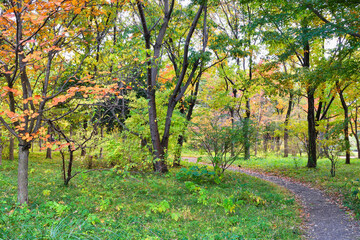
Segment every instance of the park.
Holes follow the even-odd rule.
[[[55,0],[4,0],[0,5],[0,239],[325,239],[360,239],[360,150],[359,131],[360,55],[360,5],[357,1],[283,0]]]

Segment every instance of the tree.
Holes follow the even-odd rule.
[[[18,176],[18,202],[22,204],[28,202],[28,170],[29,150],[33,141],[41,136],[46,136],[47,132],[43,120],[56,106],[71,99],[76,94],[86,91],[86,87],[80,88],[82,84],[89,82],[87,74],[79,75],[83,63],[90,53],[83,54],[76,51],[77,44],[81,45],[82,40],[78,38],[79,34],[84,31],[83,20],[92,15],[92,8],[85,8],[89,3],[83,0],[67,1],[22,1],[6,1],[3,5],[0,21],[1,33],[1,66],[0,70],[1,80],[5,82],[6,86],[2,87],[2,96],[6,104],[1,112],[0,121],[6,128],[19,141]]]
[[[156,86],[158,79],[158,72],[161,61],[161,52],[165,37],[170,25],[170,21],[172,18],[175,5],[175,0],[166,0],[162,3],[162,7],[158,9],[162,14],[161,18],[162,22],[148,19],[145,14],[145,9],[157,8],[150,2],[145,2],[138,0],[136,3],[137,10],[142,28],[143,38],[145,45],[146,53],[147,75],[147,81],[146,86],[149,110],[149,124],[154,157],[154,170],[163,173],[168,171],[165,159],[165,154],[167,150],[169,141],[172,115],[177,104],[180,101],[188,87],[193,80],[196,71],[200,65],[201,61],[201,53],[205,52],[206,45],[202,47],[199,57],[192,63],[189,62],[190,48],[190,43],[202,14],[204,13],[204,20],[206,17],[207,1],[201,2],[197,11],[189,28],[185,42],[183,43],[183,51],[182,64],[179,69],[180,73],[179,76],[174,83],[175,87],[171,95],[168,100],[165,127],[161,138],[157,120],[156,92],[157,90]],[[186,76],[191,63],[192,68],[187,78]],[[157,28],[158,33],[155,36],[155,28]],[[154,44],[151,43],[153,38],[155,38]],[[203,24],[203,28],[206,29],[206,24]],[[149,25],[153,21],[153,26]]]

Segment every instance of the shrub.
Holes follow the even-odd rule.
[[[199,167],[197,166],[193,166],[189,168],[183,168],[176,174],[176,178],[179,180],[184,181],[192,181],[200,183],[201,182],[208,182],[215,181],[216,183],[216,176],[214,171],[209,171],[206,166]]]

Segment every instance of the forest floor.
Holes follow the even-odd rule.
[[[79,174],[65,187],[62,181],[62,162],[59,152],[53,152],[53,159],[45,159],[45,152],[34,152],[30,154],[29,171],[29,205],[17,205],[16,200],[17,162],[4,160],[0,168],[0,239],[153,239],[270,239],[299,240],[304,238],[301,207],[288,191],[271,183],[237,172],[227,172],[218,184],[213,181],[213,174],[203,173],[203,168],[198,168],[191,163],[187,164],[188,168],[170,168],[169,173],[162,175],[151,173],[132,173],[115,168],[108,171],[95,171]],[[86,165],[80,157],[76,156],[73,170],[87,172]],[[191,169],[198,169],[194,175]]]
[[[353,240],[360,239],[360,222],[354,219],[349,213],[348,209],[343,207],[339,202],[335,202],[332,198],[328,196],[321,190],[311,187],[310,184],[305,184],[290,178],[275,176],[270,173],[259,170],[255,171],[247,168],[242,168],[233,166],[228,169],[230,170],[239,172],[265,180],[272,182],[289,190],[295,194],[296,198],[300,200],[304,208],[306,215],[306,224],[305,228],[309,239],[334,240],[346,239]],[[193,157],[186,157],[185,159],[191,162],[197,162],[197,158]],[[201,163],[205,165],[209,163]]]

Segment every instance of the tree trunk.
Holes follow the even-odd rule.
[[[264,153],[267,153],[268,145],[268,136],[267,135],[269,134],[264,134],[263,137],[263,143]]]
[[[47,148],[46,155],[46,159],[52,159],[52,152],[51,148]]]
[[[315,112],[314,103],[314,95],[315,89],[313,88],[309,88],[308,91],[308,113],[307,117],[308,123],[308,160],[307,167],[310,168],[315,168],[317,164],[316,145],[316,139],[317,137],[315,125],[315,119],[314,110]]]
[[[148,101],[149,111],[149,121],[151,137],[153,149],[155,157],[153,167],[154,165],[154,171],[157,172],[163,173],[168,172],[168,169],[164,159],[164,150],[161,143],[159,133],[157,118],[156,104],[155,99],[155,90],[153,89],[148,91],[148,95],[149,103]]]
[[[292,109],[293,99],[293,93],[290,93],[289,103],[285,119],[284,126],[284,157],[288,157],[289,153],[289,149],[288,140],[289,140],[288,127],[290,119]]]
[[[42,149],[42,140],[43,139],[39,138],[39,143],[38,141],[39,145],[39,150],[41,153]]]
[[[9,160],[12,161],[14,160],[14,139],[12,135],[10,136],[9,145]]]
[[[73,151],[71,150],[69,150],[69,161],[68,165],[67,176],[64,184],[65,184],[66,187],[69,183],[72,177],[72,173],[73,157]]]
[[[103,147],[100,147],[99,155],[99,159],[102,159],[103,157]],[[103,132],[103,128],[105,127],[101,126],[100,135],[101,133],[101,139],[103,140],[104,135]]]
[[[314,96],[316,88],[313,84],[312,86],[313,82],[309,82],[310,87],[309,85],[307,88],[308,108],[307,118],[308,122],[308,160],[307,167],[310,168],[315,168],[317,164],[316,145],[317,132],[316,132],[315,109],[315,105]],[[306,23],[304,27],[303,25],[304,37],[304,49],[303,68],[308,69],[310,68],[310,47],[307,34],[308,29]]]
[[[354,128],[351,121],[351,118],[349,122],[350,122],[351,130],[355,138],[356,142],[356,144],[358,155],[357,157],[360,159],[360,143],[358,133],[358,108],[360,107],[356,106],[355,109],[355,115],[353,119],[354,121]]]
[[[246,98],[246,115],[244,119],[244,138],[245,142],[244,149],[244,158],[245,160],[249,160],[250,158],[250,99],[248,98]]]
[[[81,148],[81,156],[85,156],[86,155],[86,151],[85,148]]]
[[[51,148],[47,148],[46,151],[46,157],[44,158],[48,159],[52,159],[52,152]],[[53,143],[54,138],[53,140],[53,136],[51,132],[52,132],[50,126],[48,129],[48,133],[50,136],[50,141],[52,141]]]
[[[344,120],[345,124],[344,129],[344,136],[346,151],[346,157],[345,164],[350,164],[350,148],[349,131],[349,126],[348,122],[349,120],[348,111],[348,107],[345,101],[342,89],[341,91],[339,85],[338,87],[338,91],[344,112]],[[338,83],[337,84],[338,86]]]
[[[20,141],[19,146],[18,167],[18,203],[22,204],[28,202],[28,168],[29,150],[31,146],[31,144],[27,142],[23,141]]]

